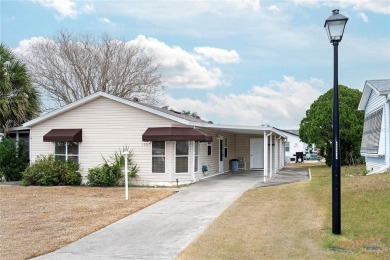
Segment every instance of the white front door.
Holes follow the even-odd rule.
[[[250,141],[250,168],[253,169],[263,169],[264,167],[264,156],[263,158],[264,150],[264,138],[251,138]]]
[[[219,142],[219,172],[224,172],[224,140],[223,142],[224,138],[222,137],[220,137]]]

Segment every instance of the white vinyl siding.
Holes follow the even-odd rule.
[[[152,165],[151,161],[152,143],[142,141],[142,135],[148,127],[166,127],[177,126],[177,122],[140,110],[104,97],[100,97],[92,101],[56,116],[31,127],[31,161],[34,162],[38,155],[48,155],[54,153],[53,143],[47,142],[43,142],[43,136],[52,129],[71,128],[78,128],[83,129],[83,140],[79,145],[79,161],[81,165],[81,172],[85,180],[89,168],[95,167],[103,163],[102,157],[108,158],[121,148],[126,145],[133,149],[133,160],[141,168],[138,173],[140,184],[145,183],[149,183],[161,185],[173,183],[176,180],[171,180],[169,175],[152,174]],[[173,148],[168,141],[166,144],[166,161],[172,160],[170,153]],[[166,172],[171,172],[170,165],[167,165]]]
[[[381,108],[365,116],[364,124],[362,141],[361,148],[361,153],[374,154],[378,154],[379,144],[380,139],[381,135],[382,123],[383,108]]]
[[[365,114],[371,114],[371,113],[384,105],[386,101],[386,97],[384,96],[380,96],[373,91],[372,91],[368,101],[365,110]]]

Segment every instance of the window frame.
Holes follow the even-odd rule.
[[[226,136],[224,139],[224,158],[227,158],[228,156],[228,139]]]
[[[360,153],[363,155],[372,156],[383,155],[380,152],[380,148],[381,144],[380,143],[381,135],[382,131],[381,130],[384,112],[384,108],[383,106],[365,115],[363,129],[362,139]]]
[[[190,151],[189,141],[175,141],[175,162],[174,164],[175,174],[187,174],[189,173],[191,168],[189,164],[190,160],[189,161]],[[177,169],[177,158],[187,158],[187,171],[185,172],[178,172]],[[177,155],[177,144],[179,143],[187,143],[187,154],[185,155]]]
[[[54,157],[57,159],[63,160],[59,157],[65,157],[65,162],[69,161],[69,157],[77,157],[77,161],[71,160],[72,161],[78,163],[80,163],[80,142],[54,142]],[[78,144],[77,145],[77,154],[73,154],[69,155],[69,151],[68,147],[70,143]],[[65,144],[65,153],[56,153],[56,148],[58,143],[62,143]]]
[[[166,162],[167,146],[166,141],[153,141],[151,143],[151,173],[154,174],[166,174]],[[164,171],[162,172],[153,172],[153,158],[164,158]],[[164,154],[162,155],[154,155],[153,152],[153,142],[155,143],[158,142],[164,143]]]
[[[208,142],[207,145],[207,156],[212,156],[212,142]]]
[[[290,142],[287,142],[286,140],[285,145],[285,152],[290,152]]]
[[[194,141],[194,169],[193,169],[195,174],[196,173],[199,171],[199,150],[200,142],[196,141]]]

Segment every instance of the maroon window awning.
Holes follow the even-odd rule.
[[[190,141],[211,142],[213,137],[205,133],[198,129],[189,128],[171,127],[160,127],[156,128],[148,128],[142,136],[142,141]]]
[[[82,142],[82,129],[53,129],[43,136],[43,141],[46,142]]]

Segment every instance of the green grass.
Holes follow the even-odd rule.
[[[361,167],[342,167],[341,174],[341,227],[342,231],[341,235],[333,235],[331,231],[331,168],[324,166],[311,168],[313,178],[308,188],[311,194],[325,209],[325,225],[323,229],[325,234],[319,241],[325,249],[330,248],[335,248],[348,250],[352,253],[344,254],[334,254],[335,258],[346,259],[370,259],[374,258],[385,259],[389,259],[390,239],[390,172],[382,174],[364,176]],[[379,246],[384,250],[367,250],[367,246]]]
[[[228,209],[210,225],[208,229],[184,250],[179,254],[178,259],[307,259],[390,259],[390,172],[383,174],[364,176],[363,167],[342,167],[342,180],[341,184],[342,198],[342,235],[333,235],[331,231],[331,168],[324,166],[311,166],[312,180],[303,182],[277,186],[253,189],[246,192]],[[366,246],[380,246],[382,250],[367,250]],[[340,251],[329,251],[334,248]]]

